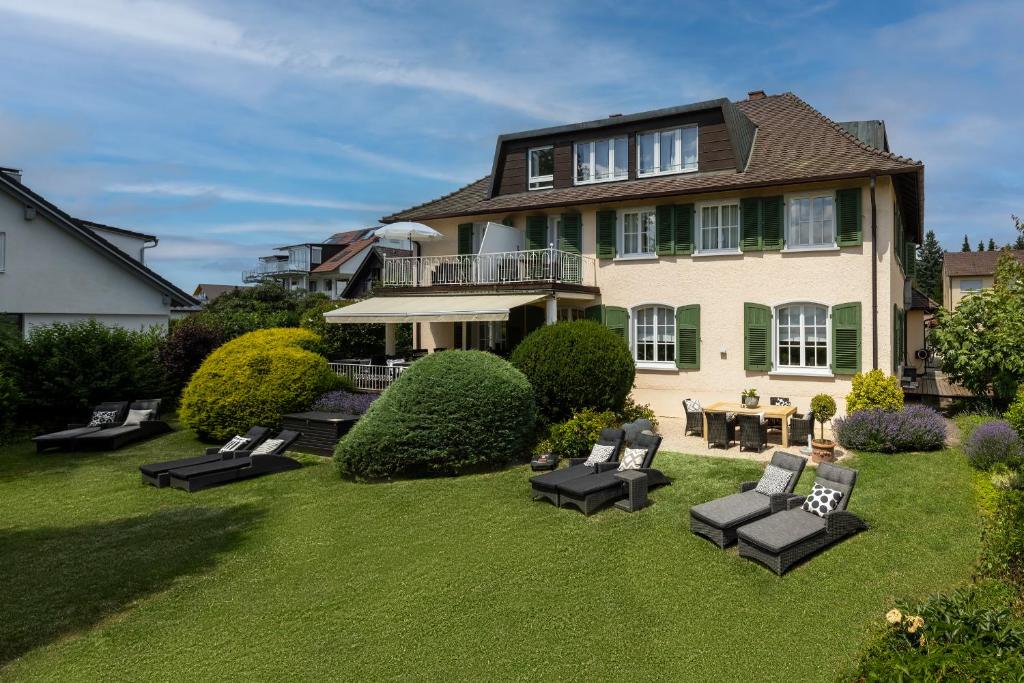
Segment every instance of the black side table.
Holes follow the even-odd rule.
[[[613,503],[615,507],[630,512],[634,512],[646,507],[647,503],[648,482],[648,478],[645,473],[635,470],[623,470],[625,471],[616,472],[615,477],[626,484],[628,494],[628,498]]]

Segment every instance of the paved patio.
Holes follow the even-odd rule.
[[[781,450],[798,455],[804,455],[798,445],[784,448],[780,444],[781,434],[776,431],[769,432],[769,446],[760,453],[748,450],[741,451],[737,443],[728,449],[716,448],[709,448],[706,440],[702,437],[685,434],[686,419],[681,417],[659,417],[658,433],[663,436],[662,450],[700,455],[768,462],[776,450]],[[838,446],[835,452],[837,460],[845,454]],[[827,438],[832,438],[831,431],[827,426],[825,431]],[[809,465],[814,465],[808,456]],[[820,426],[816,425],[816,433]]]

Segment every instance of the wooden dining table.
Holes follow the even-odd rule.
[[[798,409],[794,406],[772,405],[759,406],[755,408],[748,408],[740,403],[723,401],[719,401],[704,407],[703,426],[705,436],[708,432],[707,417],[707,412],[721,412],[743,414],[754,414],[763,413],[765,418],[781,419],[782,439],[783,446],[789,446],[789,417],[796,413]]]

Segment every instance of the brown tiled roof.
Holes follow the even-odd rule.
[[[223,294],[236,291],[244,288],[243,286],[237,285],[215,284],[199,283],[192,295],[197,297],[201,294],[205,294],[207,302],[211,302]]]
[[[377,242],[379,238],[374,236],[367,238],[348,242],[345,248],[322,263],[312,270],[312,272],[330,272],[342,265],[361,251],[368,246]]]
[[[839,179],[924,171],[921,162],[871,147],[790,92],[760,99],[737,102],[736,106],[758,127],[747,167],[738,172],[697,173],[501,195],[489,197],[490,176],[486,176],[452,193],[387,217],[382,221],[415,220],[526,210],[631,199],[771,186],[788,183]]]
[[[947,252],[944,257],[944,270],[946,276],[975,276],[994,275],[1002,251],[986,251],[982,252]],[[1024,250],[1009,250],[1015,258],[1024,263]]]
[[[911,287],[911,304],[910,309],[915,310],[923,310],[927,312],[933,312],[941,306],[928,296],[915,287]]]

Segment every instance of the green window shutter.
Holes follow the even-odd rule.
[[[462,255],[473,254],[473,223],[465,223],[458,225],[458,253]]]
[[[766,372],[771,370],[771,341],[772,315],[771,310],[768,306],[752,303],[744,303],[744,369],[749,370]]]
[[[899,362],[899,340],[900,336],[899,325],[899,308],[894,304],[892,314],[892,370],[894,374],[898,372]]]
[[[860,302],[856,302],[832,306],[832,369],[835,374],[855,374],[861,370],[861,306]]]
[[[656,206],[656,251],[659,256],[673,255],[675,251],[675,233],[673,221],[673,207],[669,205]]]
[[[676,366],[681,369],[700,369],[700,305],[688,305],[676,308]]]
[[[761,209],[760,213],[762,246],[766,250],[778,250],[784,247],[784,207],[783,196],[761,198]]]
[[[694,208],[694,204],[686,204],[682,205],[676,205],[672,207],[675,242],[675,254],[692,254],[694,241],[693,236],[693,228]]]
[[[604,307],[601,305],[595,305],[586,308],[584,311],[584,315],[586,319],[591,320],[600,324],[604,324]]]
[[[912,277],[915,273],[916,267],[916,251],[918,245],[912,242],[907,242],[905,245],[904,268],[905,272],[908,277]]]
[[[597,256],[601,259],[609,259],[614,258],[616,251],[616,212],[612,210],[597,211],[596,217],[597,229]]]
[[[604,306],[605,326],[613,332],[620,336],[628,346],[629,341],[629,314],[626,308],[611,306]]]
[[[837,242],[839,246],[851,246],[863,244],[863,237],[861,221],[861,188],[856,188],[837,190],[836,195]]]
[[[756,198],[743,198],[741,202],[741,233],[740,242],[741,250],[745,252],[762,250],[761,229],[761,201]]]
[[[542,215],[532,215],[527,217],[525,234],[526,238],[527,250],[536,250],[548,248],[547,240],[548,224],[547,216]]]
[[[561,250],[577,254],[582,254],[582,225],[580,213],[566,213],[561,216],[561,222],[560,243],[556,246]]]

